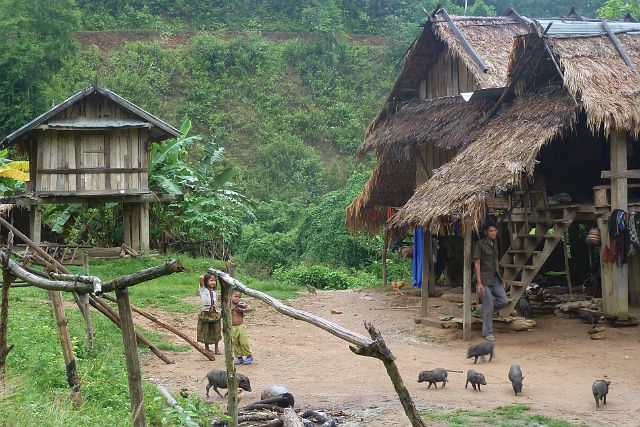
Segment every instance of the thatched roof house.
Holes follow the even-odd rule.
[[[526,63],[539,65],[526,70],[518,83],[521,91],[529,92],[503,108],[500,114],[489,121],[479,130],[473,126],[457,132],[468,134],[473,141],[448,164],[437,170],[432,178],[422,185],[392,220],[390,225],[398,227],[420,224],[437,232],[450,219],[455,218],[478,225],[485,214],[487,197],[518,186],[524,176],[532,176],[537,163],[541,160],[538,156],[542,146],[581,123],[577,119],[582,114],[586,125],[595,133],[602,132],[605,138],[613,128],[625,130],[636,139],[640,133],[640,72],[626,63],[608,35],[592,34],[603,24],[582,22],[574,23],[565,22],[554,32],[550,31],[547,46],[559,63],[563,81],[553,70],[551,60],[536,34],[521,36],[515,39],[509,73],[514,74],[517,67]],[[618,23],[619,31],[628,31],[617,36],[633,64],[640,64],[640,24]],[[477,107],[469,105],[467,112],[470,118],[477,115]],[[560,87],[550,90],[541,86],[553,85],[554,79]]]
[[[379,208],[383,206],[399,207],[404,205],[419,183],[427,179],[430,170],[449,161],[463,145],[452,133],[456,128],[463,130],[465,126],[452,124],[451,116],[459,120],[473,120],[465,114],[465,103],[458,94],[507,85],[507,66],[514,36],[528,33],[529,25],[513,14],[503,17],[479,17],[449,16],[443,8],[438,8],[426,23],[424,29],[408,50],[401,72],[382,109],[368,127],[364,141],[357,153],[360,158],[372,150],[376,151],[378,165],[362,192],[347,209],[346,226],[353,230],[366,228],[371,233],[379,231],[387,219]],[[419,158],[424,158],[423,173],[416,177],[416,168],[421,165]],[[431,144],[433,148],[419,156],[418,152]],[[427,122],[427,118],[434,118],[435,123]],[[435,99],[432,103],[418,100]]]
[[[613,208],[640,213],[640,193],[632,194],[638,186],[627,186],[627,178],[640,179],[640,155],[627,151],[627,143],[640,138],[640,72],[640,23],[576,19],[531,21],[514,13],[509,17],[531,32],[512,35],[506,56],[495,52],[495,58],[504,60],[504,72],[496,70],[491,78],[475,81],[502,86],[494,89],[473,90],[472,96],[458,96],[463,90],[452,91],[450,68],[426,67],[424,79],[420,81],[417,99],[399,99],[403,82],[415,82],[416,64],[426,60],[415,53],[421,41],[426,46],[427,35],[423,32],[409,52],[417,58],[407,63],[384,109],[370,126],[358,155],[376,149],[378,165],[362,194],[347,208],[346,227],[376,232],[384,226],[390,232],[421,226],[435,233],[446,233],[452,223],[459,221],[464,227],[465,267],[471,264],[471,228],[478,229],[489,211],[504,207],[511,237],[499,264],[503,280],[511,289],[511,302],[501,311],[508,314],[526,287],[537,275],[575,221],[585,221],[591,228],[597,224],[602,236],[602,250],[608,244],[607,219]],[[640,301],[640,255],[615,265],[601,263],[603,311],[619,319],[628,319],[628,301]],[[452,52],[460,51],[455,41],[442,36],[433,25],[425,27]],[[556,207],[549,206],[547,194],[566,193],[571,201]],[[482,70],[484,64],[474,50],[467,48],[464,53]],[[400,210],[391,218],[381,214],[392,201]],[[470,272],[465,272],[465,293],[470,292],[468,283]],[[414,189],[415,193],[404,204],[402,199]],[[464,314],[468,320],[469,304],[465,304]],[[464,46],[466,39],[457,35],[457,39]],[[473,77],[473,63],[467,68]],[[412,189],[410,174],[415,173]],[[435,86],[447,88],[442,93]]]

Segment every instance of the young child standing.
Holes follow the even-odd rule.
[[[232,328],[232,342],[234,353],[236,357],[235,364],[238,365],[243,364],[250,365],[253,361],[253,357],[249,345],[246,330],[244,323],[244,315],[254,310],[246,304],[240,301],[241,295],[241,291],[238,289],[233,289],[231,296]]]
[[[209,344],[214,344],[214,354],[222,354],[219,350],[219,342],[222,338],[221,327],[220,314],[216,307],[218,298],[217,289],[217,279],[215,275],[208,273],[200,277],[200,282],[199,293],[202,306],[202,311],[198,314],[197,335],[197,341],[205,344],[205,349],[210,352]]]

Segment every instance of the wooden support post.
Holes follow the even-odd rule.
[[[128,292],[128,289],[116,289],[118,308],[121,321],[121,327],[124,345],[126,363],[128,374],[128,378],[133,424],[136,427],[146,426],[146,416],[142,386],[142,378],[138,355],[135,330],[134,328]]]
[[[427,306],[429,294],[429,263],[430,265],[429,254],[431,253],[430,248],[431,243],[429,237],[429,236],[425,230],[423,230],[422,273],[421,299],[420,318],[427,317],[428,311]]]
[[[2,298],[0,310],[0,385],[4,382],[5,374],[6,359],[13,346],[8,346],[7,340],[8,330],[9,291],[11,284],[11,277],[8,266],[8,258],[2,266],[2,273],[3,277],[2,284]]]
[[[48,295],[51,302],[54,315],[57,325],[65,363],[68,382],[72,390],[72,396],[75,404],[82,405],[83,401],[80,391],[80,382],[77,373],[77,368],[69,331],[67,326],[68,324],[62,303],[61,291],[48,291]]]
[[[627,170],[627,138],[626,131],[622,130],[615,130],[610,133],[611,155],[611,205],[612,210],[617,209],[628,210],[628,205],[627,177],[621,177]],[[614,263],[613,267],[611,295],[606,305],[606,309],[605,313],[616,316],[619,320],[627,320],[629,316],[628,295],[628,287],[629,283],[628,270],[628,264],[626,263],[621,266]],[[603,284],[603,299],[605,298],[604,283]],[[605,305],[603,302],[603,310]]]
[[[471,340],[471,274],[472,252],[472,228],[470,224],[464,224],[464,245],[463,286],[463,340],[467,341]]]
[[[131,226],[131,209],[130,204],[123,204],[123,240],[125,245],[132,247]]]
[[[435,297],[435,284],[436,280],[435,273],[435,263],[434,259],[436,254],[435,255],[434,249],[435,245],[431,234],[429,232],[428,237],[427,245],[428,253],[427,251],[428,259],[428,289],[430,297]]]
[[[222,321],[225,359],[225,365],[227,372],[228,395],[227,414],[231,419],[227,424],[233,427],[238,426],[238,380],[236,375],[232,344],[232,318],[230,305],[231,301],[231,293],[233,285],[224,280],[220,280],[221,286]]]
[[[567,241],[569,237],[569,233],[567,232],[563,238],[564,259],[565,265],[565,270],[568,289],[569,294],[572,294],[572,286],[570,269],[569,260],[569,252],[568,245]]]
[[[385,229],[384,234],[384,242],[382,250],[382,275],[383,287],[386,289],[388,285],[387,270],[387,257],[389,242],[389,234]]]
[[[81,310],[83,316],[86,324],[87,334],[87,348],[89,352],[93,352],[94,342],[94,332],[92,323],[92,319],[90,314],[89,301],[89,294],[78,294],[79,300],[81,304],[82,309]],[[86,277],[89,275],[88,254],[84,251],[82,253],[83,269],[83,273]]]
[[[140,225],[140,253],[148,253],[150,249],[149,232],[149,203],[145,202],[141,204]]]
[[[139,205],[135,204],[131,208],[131,215],[130,219],[131,229],[131,248],[137,251],[141,251],[140,242],[140,231],[141,209]]]
[[[30,215],[30,233],[31,241],[37,244],[41,243],[41,239],[42,209],[40,204],[31,206]]]

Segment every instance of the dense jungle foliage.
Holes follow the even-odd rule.
[[[397,74],[397,64],[437,1],[395,0],[304,0],[295,2],[275,0],[209,2],[202,0],[59,0],[48,2],[0,0],[0,32],[6,40],[0,47],[0,137],[13,130],[95,80],[177,127],[188,126],[188,137],[154,146],[152,186],[166,192],[184,192],[184,201],[153,206],[152,238],[157,240],[166,229],[176,241],[214,246],[217,257],[228,253],[250,262],[256,273],[271,274],[275,269],[297,265],[300,261],[353,268],[374,266],[381,239],[352,236],[343,229],[344,209],[360,191],[372,165],[355,161],[353,156],[366,127],[384,101]],[[80,206],[50,206],[45,213],[45,221],[57,238],[108,245],[120,242],[119,206],[115,204],[91,209]],[[453,14],[494,15],[511,7],[528,16],[560,16],[574,4],[583,15],[612,17],[638,12],[638,1],[610,0],[606,2],[477,0],[468,2],[448,0],[442,3]],[[75,31],[127,30],[123,36],[138,30],[156,30],[156,41],[132,42],[111,49],[81,48],[74,35]],[[186,43],[168,46],[161,42],[179,30],[197,30]],[[275,40],[262,32],[295,32]],[[17,191],[16,181],[3,184],[6,194]],[[349,34],[365,34],[379,38],[351,39]],[[17,153],[3,153],[3,162],[9,162]],[[99,32],[91,35],[97,42],[102,37]]]

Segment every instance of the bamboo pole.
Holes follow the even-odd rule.
[[[4,383],[6,360],[7,356],[13,347],[7,345],[8,316],[9,304],[9,291],[11,284],[11,278],[8,267],[8,263],[3,262],[2,269],[3,276],[2,291],[2,301],[0,309],[0,384]]]
[[[121,323],[119,315],[106,303],[98,298],[89,299],[89,304],[104,315],[121,329]],[[172,364],[175,362],[170,359],[148,339],[143,335],[136,331],[135,334],[138,342],[148,347],[150,351],[156,355],[160,359],[167,364]]]
[[[382,250],[382,275],[383,287],[387,287],[388,283],[387,272],[387,257],[389,242],[389,234],[385,229],[384,234],[384,242]]]
[[[142,386],[142,376],[139,361],[135,332],[129,298],[128,288],[116,290],[118,310],[120,316],[126,363],[128,375],[128,380],[131,403],[131,410],[134,427],[144,427],[147,425]]]
[[[91,316],[89,306],[89,294],[83,294],[79,296],[80,302],[83,308],[82,313],[86,324],[87,336],[87,348],[89,352],[93,352],[94,344],[94,337],[95,335]],[[89,263],[87,254],[84,250],[82,253],[83,269],[83,274],[88,277],[89,271]]]
[[[77,405],[82,405],[82,397],[80,393],[80,382],[77,374],[76,363],[74,355],[70,335],[67,326],[67,321],[62,304],[62,298],[60,293],[56,291],[49,291],[49,299],[52,301],[53,311],[57,326],[67,373],[67,378],[72,391],[72,398]],[[0,216],[0,224],[12,232],[34,250],[41,255],[53,259],[49,255],[35,244],[27,237],[7,221]],[[54,259],[53,262],[63,268],[61,264]]]
[[[326,331],[354,345],[348,347],[353,352],[359,355],[377,358],[382,361],[402,404],[403,408],[413,427],[424,427],[425,425],[418,412],[408,391],[405,387],[395,362],[395,357],[386,345],[381,335],[371,323],[366,322],[365,327],[369,332],[371,339],[365,337],[352,331],[318,316],[287,306],[276,299],[264,293],[251,289],[222,271],[214,269],[209,270],[222,280],[222,288],[224,292],[226,286],[238,288],[241,292],[258,299],[273,307],[277,311],[292,318],[304,321]],[[229,331],[227,329],[225,337],[225,353],[227,366],[230,361],[230,351],[227,340],[230,341]],[[224,294],[223,294],[223,316],[225,316]],[[223,325],[230,327],[223,317]],[[226,316],[230,321],[230,311]],[[228,389],[231,393],[231,383]]]
[[[133,312],[137,313],[150,320],[162,327],[168,330],[178,336],[184,340],[210,360],[214,362],[215,358],[214,355],[196,342],[187,335],[182,332],[163,322],[156,317],[148,313],[144,312],[132,304],[131,303],[131,308]],[[107,294],[103,294],[102,298],[112,302],[117,302],[117,299]]]
[[[223,336],[224,342],[225,364],[227,372],[227,387],[228,393],[227,414],[231,419],[228,425],[235,427],[238,425],[238,380],[236,374],[233,354],[232,341],[232,317],[230,305],[231,301],[231,292],[233,288],[233,284],[223,280],[221,283],[221,299]],[[232,277],[224,273],[228,278]]]

